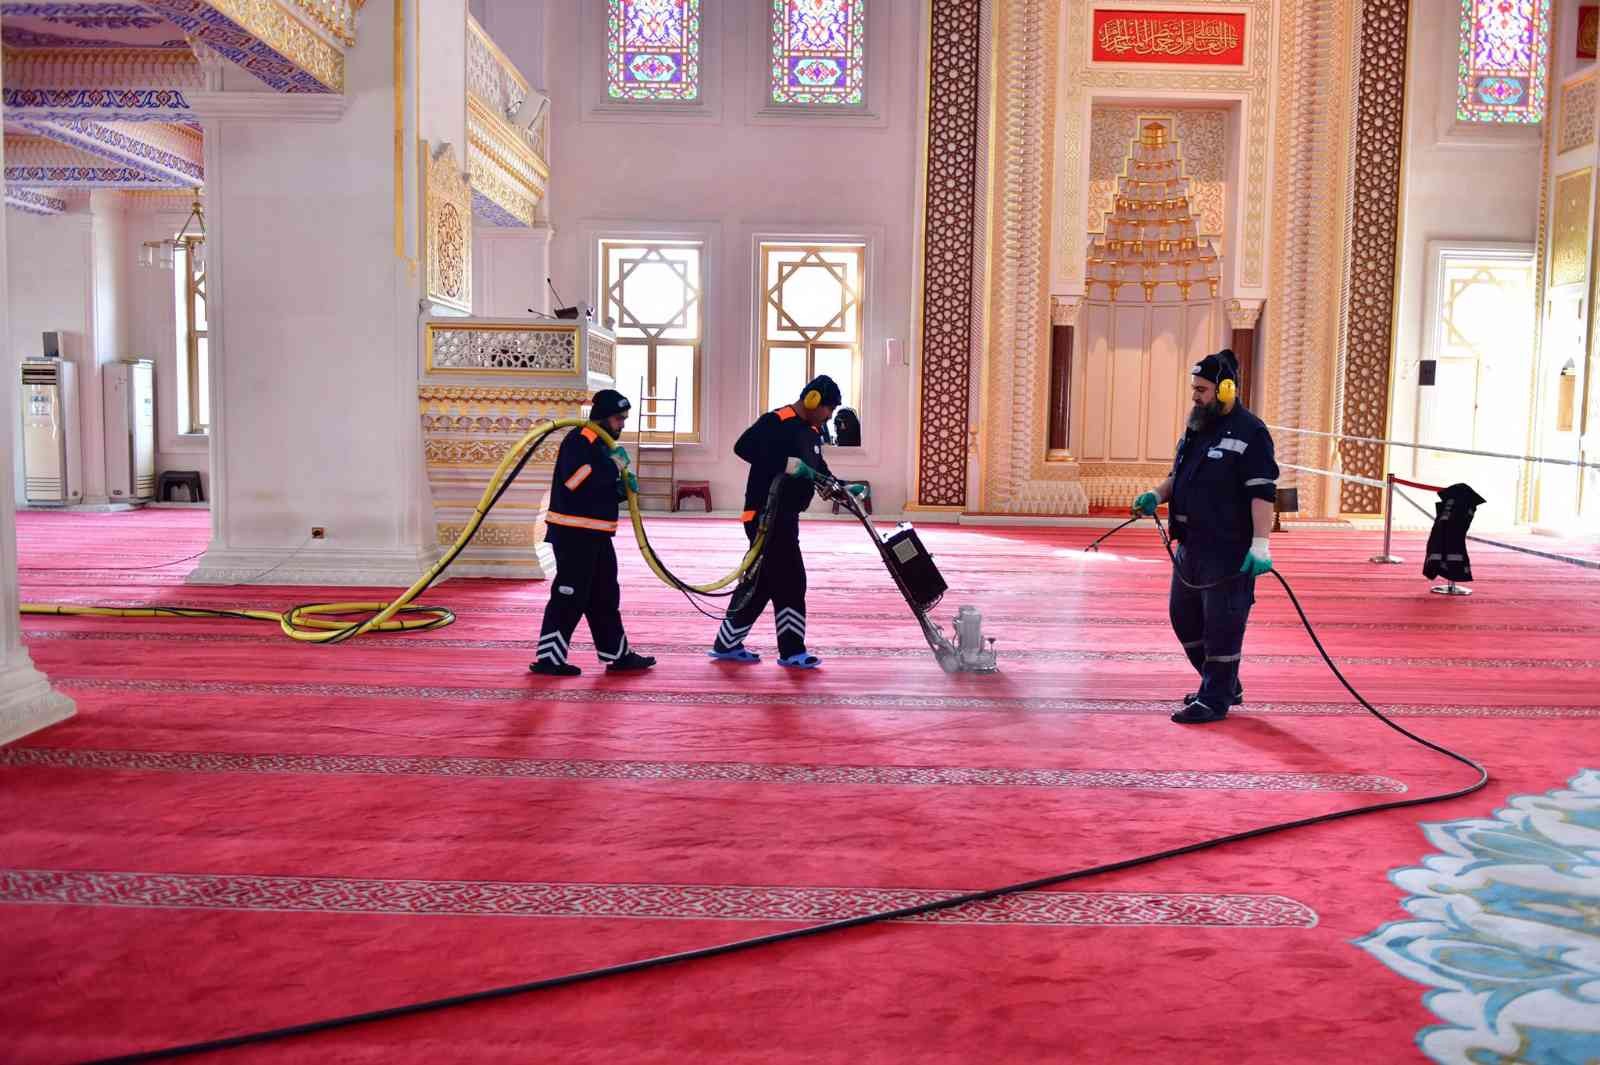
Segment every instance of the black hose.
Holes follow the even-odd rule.
[[[121,1065],[164,1060],[319,1033],[578,984],[614,976],[745,951],[769,945],[892,920],[903,919],[1104,874],[1113,873],[1256,838],[1356,816],[1423,805],[1460,798],[1482,789],[1490,779],[1486,768],[1474,760],[1421,737],[1393,722],[1354,688],[1331,659],[1286,579],[1273,569],[1322,658],[1347,691],[1376,718],[1410,740],[1474,769],[1479,778],[1465,787],[1432,795],[1375,803],[1264,826],[1125,859],[994,888],[966,893],[929,902],[686,951],[447,997],[231,1037],[96,1060],[86,1065]],[[1182,575],[1166,531],[1157,518],[1157,527],[1179,580],[1191,588],[1215,587],[1238,576],[1204,586],[1192,585]],[[865,515],[850,507],[865,523]]]

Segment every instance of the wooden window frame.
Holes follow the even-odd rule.
[[[780,405],[769,394],[771,350],[776,347],[805,349],[806,368],[805,380],[809,381],[816,376],[816,354],[818,350],[849,350],[851,354],[851,379],[848,397],[858,413],[863,404],[862,385],[864,376],[863,354],[867,309],[867,247],[865,242],[809,242],[788,240],[761,240],[757,246],[759,296],[758,307],[759,364],[758,369],[758,399],[762,412]],[[854,340],[770,338],[768,334],[768,306],[772,294],[768,283],[770,254],[781,251],[799,251],[809,253],[847,253],[855,255],[857,284],[855,295],[856,336]],[[784,397],[780,403],[792,402],[799,397]]]
[[[622,333],[623,324],[608,325],[616,335],[617,355],[613,358],[620,371],[621,348],[644,346],[646,350],[646,394],[657,395],[658,348],[690,348],[693,365],[694,398],[691,408],[694,430],[690,432],[676,431],[674,435],[645,428],[644,400],[629,432],[637,432],[645,443],[661,443],[673,439],[680,443],[701,443],[704,432],[704,367],[703,348],[706,324],[704,279],[707,244],[699,240],[645,238],[639,239],[600,238],[599,245],[600,288],[602,303],[602,318],[609,318],[613,304],[611,268],[611,250],[620,248],[677,249],[694,249],[700,254],[696,277],[688,282],[696,295],[698,329],[694,338],[676,338],[659,336],[670,327],[658,325],[655,336],[639,337]],[[629,383],[616,378],[618,389]]]
[[[209,435],[210,424],[200,422],[201,399],[200,390],[200,341],[209,341],[209,329],[197,329],[196,297],[205,298],[206,272],[204,267],[196,267],[194,249],[205,241],[203,237],[191,236],[184,239],[183,268],[186,274],[185,293],[185,318],[181,326],[185,331],[187,359],[186,366],[188,405],[185,433],[192,435]],[[209,305],[207,319],[209,324],[210,310]]]

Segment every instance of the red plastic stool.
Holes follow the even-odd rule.
[[[680,481],[675,484],[672,510],[677,512],[680,508],[680,503],[687,498],[699,498],[703,500],[708,514],[713,509],[710,485],[709,481]]]

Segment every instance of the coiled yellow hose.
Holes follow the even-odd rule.
[[[285,612],[258,609],[222,610],[188,607],[115,607],[22,603],[19,611],[25,615],[149,618],[157,617],[238,618],[277,622],[285,635],[302,643],[337,643],[372,632],[416,631],[443,627],[454,621],[454,614],[445,607],[411,606],[413,600],[425,590],[454,562],[470,541],[493,506],[510,471],[524,461],[524,456],[556,429],[588,427],[597,433],[608,449],[617,443],[602,427],[581,417],[540,423],[523,436],[503,457],[459,538],[431,568],[398,597],[389,603],[349,602],[302,605]],[[624,477],[627,503],[635,536],[646,564],[657,577],[672,587],[709,595],[744,578],[759,557],[765,541],[764,527],[732,574],[705,585],[689,585],[670,574],[648,541],[635,492]],[[362,622],[354,619],[360,614],[372,615]],[[402,613],[418,614],[415,618],[396,617]]]

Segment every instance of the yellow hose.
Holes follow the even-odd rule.
[[[458,557],[489,512],[507,474],[534,442],[556,429],[586,427],[594,430],[609,449],[617,443],[602,427],[581,417],[540,423],[521,438],[502,458],[459,538],[427,572],[390,603],[348,602],[304,605],[285,612],[253,609],[223,610],[177,607],[108,607],[23,603],[19,613],[30,615],[140,618],[150,617],[243,618],[278,622],[284,634],[298,641],[311,643],[338,642],[368,633],[440,628],[453,622],[454,614],[442,607],[411,607],[424,616],[416,619],[394,619]],[[688,585],[675,580],[666,570],[648,542],[635,493],[623,477],[631,521],[641,553],[652,572],[667,585],[709,594],[744,578],[759,555],[765,540],[764,528],[733,573],[707,585]],[[372,613],[367,621],[331,620],[327,617]]]

